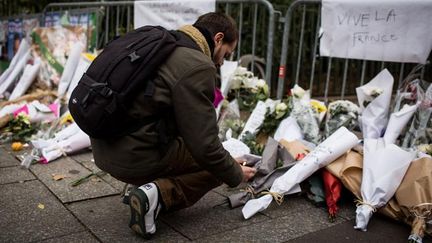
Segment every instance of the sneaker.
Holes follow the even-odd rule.
[[[129,195],[129,203],[131,211],[131,217],[129,225],[130,228],[139,234],[149,239],[156,231],[155,221],[158,215],[161,208],[161,204],[159,201],[159,191],[157,186],[153,183],[149,183],[132,190]]]
[[[129,205],[129,195],[132,190],[138,188],[137,186],[130,184],[125,184],[125,185],[122,192],[121,196],[122,200],[122,204],[123,203],[127,205]]]

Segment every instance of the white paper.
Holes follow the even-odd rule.
[[[239,136],[239,139],[242,140],[242,139],[246,133],[247,132],[251,132],[249,133],[254,134],[264,121],[266,112],[267,112],[267,108],[271,108],[274,109],[275,103],[279,101],[274,101],[270,99],[267,99],[266,102],[260,101],[258,101],[256,106],[252,112],[241,133]]]
[[[382,136],[385,129],[387,125],[388,120],[388,116],[393,84],[394,80],[392,76],[387,69],[384,69],[375,77],[368,83],[360,87],[356,88],[357,96],[361,112],[361,115],[359,115],[359,121],[362,131],[364,138],[378,138]],[[377,89],[377,88],[383,91],[379,96],[374,99],[365,107],[363,106],[366,96],[367,98],[366,90],[371,89]]]
[[[413,0],[409,1],[403,0],[323,0],[321,18],[323,34],[320,40],[320,55],[325,56],[383,61],[425,63],[432,48],[432,31],[431,27],[432,19],[432,5],[430,0]]]
[[[7,105],[0,109],[0,117],[2,117],[6,115],[13,114],[13,113],[24,105],[26,104],[24,103],[14,103],[16,104],[11,104]]]
[[[91,63],[91,61],[87,59],[84,55],[80,55],[80,59],[76,68],[72,79],[68,88],[66,98],[69,98],[73,90],[77,85],[79,81],[83,75],[90,65]]]
[[[25,94],[27,90],[30,86],[36,77],[38,73],[41,64],[40,57],[39,59],[38,57],[34,59],[34,61],[33,65],[29,64],[26,65],[24,69],[23,74],[17,84],[13,90],[12,94],[9,96],[9,100],[13,100],[20,97]]]
[[[84,46],[79,42],[76,42],[72,47],[70,52],[61,77],[58,86],[58,97],[62,97],[66,92],[69,85],[70,84],[78,64],[80,59],[81,54],[84,50]]]
[[[4,94],[4,93],[12,84],[18,77],[21,72],[24,68],[27,62],[30,58],[30,50],[27,51],[27,52],[23,54],[17,62],[12,68],[13,68],[11,72],[0,86],[0,95]]]
[[[233,138],[229,138],[228,140],[223,142],[222,144],[225,150],[227,150],[233,158],[235,158],[240,157],[246,154],[250,154],[250,148],[245,144],[239,140]]]
[[[321,143],[304,158],[296,164],[280,177],[275,180],[270,190],[271,191],[283,195],[291,194],[295,188],[298,188],[299,183],[306,179],[316,171],[332,162],[337,158],[357,144],[358,140],[357,136],[344,127],[341,127]],[[270,204],[272,200],[272,196],[266,195],[266,196],[250,200],[246,203],[242,211],[244,218],[247,219],[259,212],[265,210]]]
[[[46,122],[50,122],[57,119],[59,116],[59,105],[55,106],[57,107],[56,111],[54,111],[48,106],[39,102],[38,100],[35,100],[28,104],[27,103],[28,114],[31,123]]]
[[[401,110],[392,114],[391,114],[385,133],[383,139],[384,137],[385,144],[391,144],[396,142],[396,140],[402,131],[402,130],[406,125],[413,115],[417,108],[420,103],[419,101],[416,105],[409,106],[409,105],[404,106]]]
[[[30,140],[34,148],[40,149],[51,146],[51,145],[59,142],[60,141],[65,140],[70,137],[80,132],[80,129],[76,123],[72,123],[72,124],[59,131],[55,133],[53,138],[49,139],[40,139]]]
[[[220,89],[224,97],[226,97],[229,91],[230,87],[230,78],[231,76],[234,72],[238,65],[238,61],[229,61],[225,60],[223,64],[220,68],[221,78],[221,89]],[[220,111],[223,104],[223,102],[220,102],[220,103],[216,109],[217,118],[219,118]]]
[[[294,118],[290,116],[282,120],[274,134],[274,138],[276,141],[280,141],[283,139],[289,142],[296,140],[303,140],[303,137],[300,126],[298,124],[295,118]]]
[[[6,80],[15,67],[17,63],[22,57],[22,56],[30,50],[30,45],[26,39],[23,39],[20,44],[16,54],[15,54],[10,63],[8,68],[1,74],[0,79],[0,85]]]
[[[78,132],[67,138],[56,143],[51,144],[51,146],[46,147],[41,150],[42,158],[44,162],[49,162],[54,160],[60,157],[65,154],[75,152],[85,148],[87,148],[91,145],[89,136],[82,131],[80,129]]]
[[[215,0],[152,0],[148,1],[134,1],[134,29],[147,25],[159,25],[168,29],[177,29],[182,26],[188,24],[193,24],[199,16],[209,12],[215,12],[216,5],[215,4]]]
[[[379,208],[385,205],[395,193],[403,178],[411,162],[415,156],[415,152],[407,152],[393,144],[386,144],[383,138],[374,139],[370,139],[366,138],[364,141],[364,158],[361,191],[362,199],[364,203],[357,207],[356,214],[356,226],[353,228],[366,231],[368,223],[372,215],[373,211],[372,207]]]

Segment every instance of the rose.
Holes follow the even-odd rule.
[[[275,119],[279,119],[283,116],[284,116],[287,110],[288,106],[284,103],[282,103],[284,102],[277,104],[275,108],[275,111],[276,115]]]
[[[306,91],[302,88],[296,84],[291,90],[292,95],[296,98],[300,99],[305,95]]]

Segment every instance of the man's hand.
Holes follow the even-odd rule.
[[[256,173],[256,169],[254,168],[249,167],[241,165],[242,170],[243,174],[243,182],[246,182],[250,180]]]
[[[240,157],[235,158],[236,162],[239,163],[242,169],[243,175],[243,182],[247,182],[248,181],[255,175],[256,171],[256,169],[251,167],[246,166],[246,162],[247,162],[244,158]]]
[[[236,162],[243,166],[245,166],[247,161],[242,157],[238,157],[234,159],[236,160]]]

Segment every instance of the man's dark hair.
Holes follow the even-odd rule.
[[[238,36],[239,34],[237,29],[236,24],[233,18],[223,13],[211,12],[200,16],[197,20],[193,25],[198,28],[203,28],[210,32],[213,38],[216,34],[216,33],[220,32],[224,33],[223,43],[224,42],[228,43],[232,43],[238,40]]]

